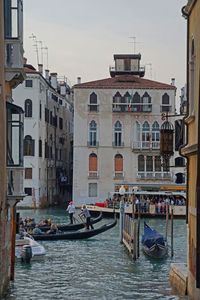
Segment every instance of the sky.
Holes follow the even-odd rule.
[[[81,77],[82,82],[91,81],[110,77],[109,70],[109,66],[114,66],[113,54],[125,54],[142,53],[141,66],[146,66],[146,71],[145,78],[167,83],[171,83],[171,78],[175,78],[175,84],[177,87],[177,97],[180,97],[180,88],[183,87],[186,81],[186,21],[182,16],[181,10],[188,0],[91,0],[24,0],[24,44],[25,56],[30,64],[37,68],[37,62],[43,63],[44,69],[48,69],[52,72],[57,72],[59,77],[66,77],[70,85],[77,83],[77,77]],[[35,44],[35,38],[32,36],[36,37],[38,49],[38,60]]]

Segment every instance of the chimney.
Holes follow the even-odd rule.
[[[175,78],[171,78],[171,85],[174,86],[175,86]]]
[[[40,72],[43,76],[43,64],[38,64],[38,68],[39,74]]]
[[[45,77],[48,82],[49,82],[49,70],[46,69],[45,72]]]
[[[50,73],[51,77],[51,84],[53,88],[57,90],[57,84],[58,86],[57,81],[57,73]]]
[[[77,84],[81,84],[81,77],[77,77]]]
[[[66,84],[61,84],[60,87],[60,94],[64,96],[66,95]]]

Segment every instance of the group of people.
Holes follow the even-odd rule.
[[[91,216],[89,211],[86,206],[87,205],[83,205],[81,213],[80,212],[79,216],[81,219],[83,215],[84,216],[86,221],[86,229],[94,229],[94,228],[91,222]],[[68,212],[70,219],[70,223],[73,224],[75,211],[76,209],[74,204],[73,201],[71,201],[68,206],[66,210]]]

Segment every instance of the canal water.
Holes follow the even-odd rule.
[[[15,281],[11,285],[10,290],[5,300],[86,300],[96,300],[151,299],[188,299],[185,297],[179,297],[173,294],[168,281],[170,265],[173,262],[186,262],[186,227],[185,220],[174,220],[174,257],[159,261],[149,259],[141,253],[140,258],[135,262],[131,260],[123,245],[120,244],[119,233],[119,221],[116,227],[93,238],[86,240],[78,241],[46,241],[40,242],[45,248],[47,252],[46,257],[41,261],[33,261],[28,265],[17,262],[15,268]],[[64,209],[49,209],[47,210],[20,210],[21,217],[34,217],[37,222],[45,217],[49,217],[57,223],[70,222]],[[149,219],[145,220],[153,227],[165,234],[165,220],[161,219]],[[101,222],[101,224],[112,221],[104,218]],[[141,220],[141,234],[143,227],[143,220]],[[96,223],[94,227],[98,227],[100,223]]]

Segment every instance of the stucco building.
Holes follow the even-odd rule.
[[[187,185],[188,213],[187,217],[188,229],[188,262],[187,266],[188,276],[188,283],[187,287],[188,293],[191,297],[191,299],[200,299],[200,106],[199,102],[200,98],[200,0],[189,0],[182,11],[183,15],[187,20],[187,95],[188,101],[187,112],[187,116],[184,121],[187,126],[187,142],[181,152],[187,159],[187,168],[188,178]]]
[[[94,203],[97,201],[103,201],[113,193],[118,191],[122,183],[125,187],[127,192],[131,192],[134,187],[137,186],[144,190],[158,190],[162,186],[183,185],[185,181],[184,159],[179,156],[178,152],[179,144],[173,156],[168,163],[168,165],[176,165],[177,168],[170,169],[163,163],[160,153],[160,130],[161,126],[164,121],[164,115],[169,114],[175,116],[170,119],[174,126],[177,119],[175,107],[175,98],[176,90],[173,79],[170,85],[143,78],[145,74],[145,69],[140,66],[141,54],[121,54],[119,55],[114,55],[115,66],[110,68],[110,78],[78,84],[74,86],[74,142],[73,199],[77,204],[90,203]],[[178,138],[178,142],[180,135],[177,129]]]
[[[23,59],[23,11],[22,0],[13,1],[7,0],[0,0],[0,121],[0,170],[1,168],[0,177],[0,298],[8,287],[10,279],[14,278],[15,239],[15,207],[17,202],[23,199],[23,154],[22,150],[23,124],[23,110],[19,107],[13,104],[12,91],[19,84],[24,80]]]
[[[33,66],[26,63],[24,66],[26,75],[26,79],[23,84],[19,85],[15,90],[13,94],[15,103],[24,109],[24,179],[23,183],[26,196],[23,202],[19,206],[34,207],[41,207],[57,205],[65,201],[70,200],[72,187],[72,163],[73,129],[73,106],[71,100],[71,90],[65,78],[59,79],[56,73],[49,73],[49,70],[45,70],[45,74],[43,74],[43,66],[40,64],[37,71]]]

